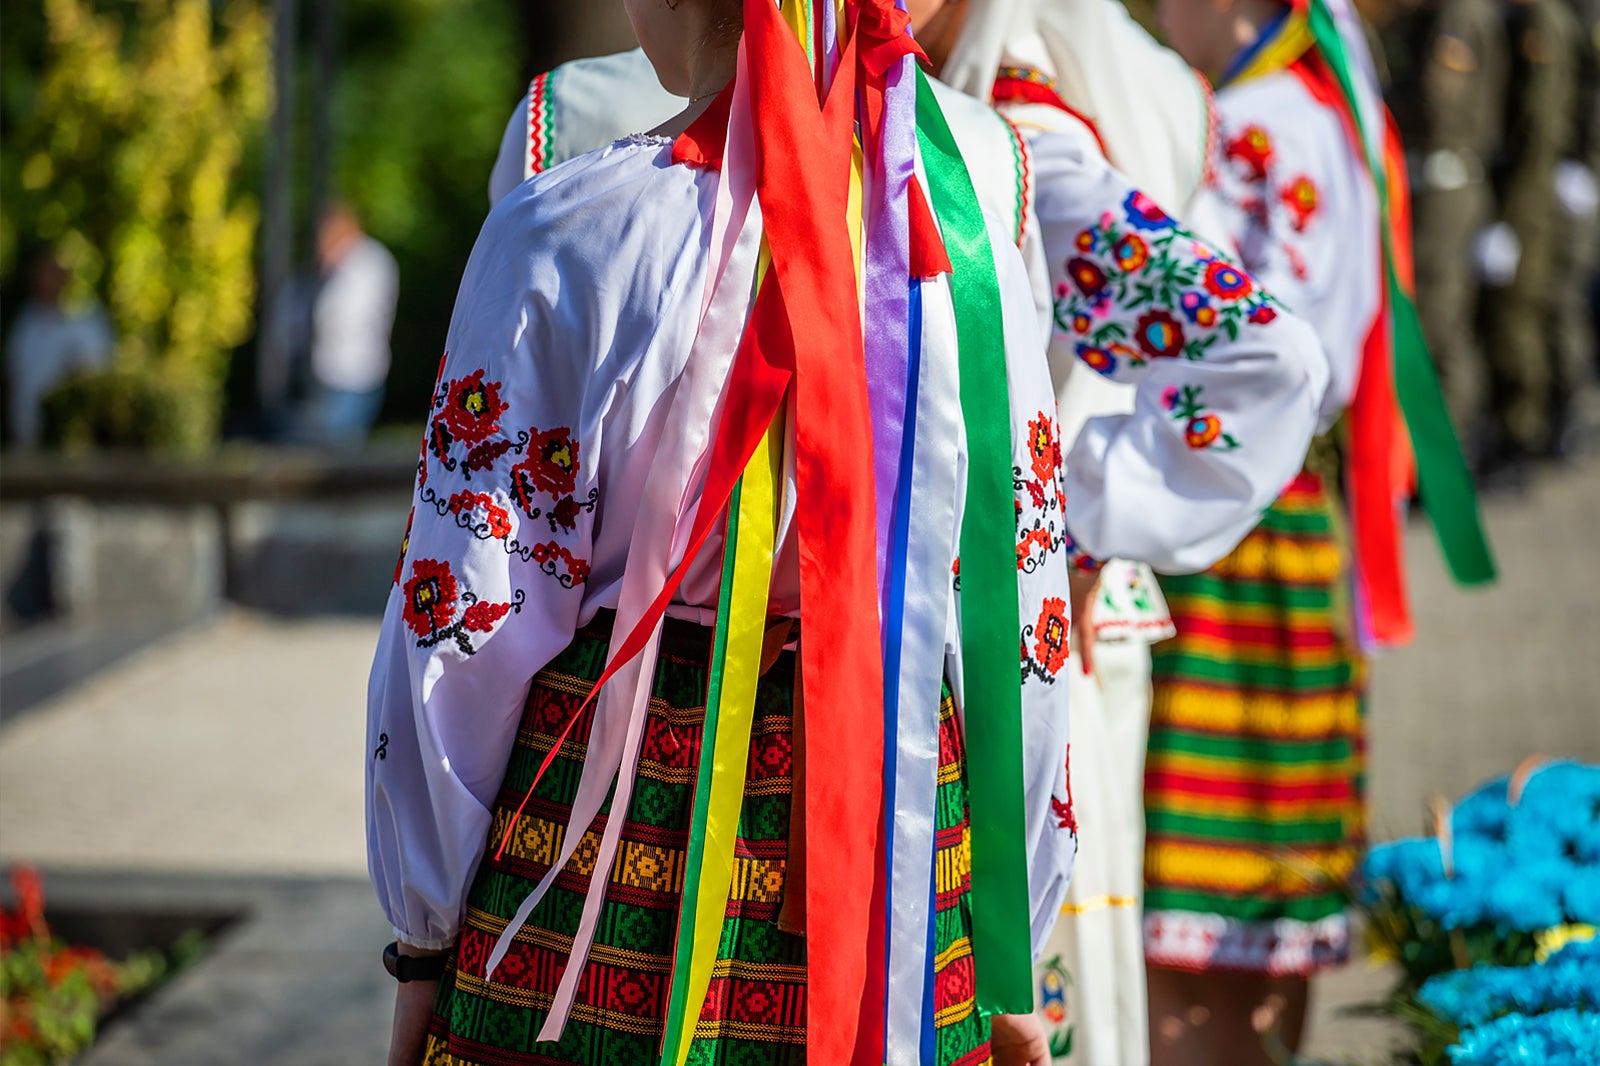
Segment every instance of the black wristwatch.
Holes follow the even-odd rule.
[[[433,981],[441,978],[449,962],[449,955],[412,956],[400,954],[398,942],[391,942],[383,951],[383,963],[388,973],[401,983],[416,981]]]

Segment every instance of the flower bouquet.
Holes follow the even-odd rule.
[[[1510,776],[1489,782],[1451,808],[1440,805],[1435,811],[1435,834],[1374,847],[1363,864],[1363,901],[1373,955],[1397,961],[1403,974],[1385,1009],[1413,1026],[1419,1042],[1404,1058],[1427,1065],[1494,1066],[1516,1063],[1600,1063],[1600,942],[1593,939],[1600,920],[1600,768],[1567,762],[1529,763]]]
[[[71,1061],[94,1040],[98,1022],[116,1001],[138,994],[164,978],[168,963],[159,952],[145,952],[123,961],[114,961],[95,949],[64,944],[54,936],[45,921],[42,885],[37,873],[23,866],[12,870],[12,885],[17,901],[15,909],[0,908],[0,1061],[9,1066],[30,1066]]]

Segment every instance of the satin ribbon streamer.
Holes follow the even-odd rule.
[[[973,944],[979,1009],[992,1013],[1026,1013],[1032,1010],[1030,909],[1026,850],[1018,644],[1021,627],[1015,553],[1015,519],[1009,408],[998,282],[986,226],[966,167],[925,75],[918,71],[918,135],[934,208],[944,225],[945,245],[954,268],[952,279],[960,354],[960,394],[969,452],[966,493],[960,537],[962,584],[960,603],[964,709],[972,833]]]

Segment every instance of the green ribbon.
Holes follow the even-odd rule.
[[[1381,150],[1375,152],[1364,125],[1343,40],[1326,0],[1310,0],[1308,18],[1313,37],[1347,100],[1378,191],[1386,275],[1392,318],[1395,384],[1416,460],[1420,493],[1452,576],[1464,586],[1491,582],[1496,576],[1496,566],[1481,520],[1475,487],[1460,447],[1414,305],[1400,283],[1394,260],[1387,174]]]
[[[953,269],[951,284],[959,347],[960,396],[969,454],[965,503],[960,533],[962,662],[972,856],[973,947],[978,1007],[987,1013],[1028,1013],[1033,1009],[1031,945],[1018,650],[1021,629],[1015,547],[1015,513],[1011,429],[1000,291],[986,224],[967,169],[925,75],[919,70],[916,114],[919,140],[932,203]]]
[[[701,743],[699,767],[693,803],[678,926],[661,1062],[665,1064],[676,1063],[682,1055],[678,1039],[685,1034],[684,1015],[687,1009],[688,971],[695,937],[696,910],[706,843],[708,810],[714,764],[713,759],[727,654],[728,628],[734,584],[739,509],[743,479],[734,484],[728,507],[721,579]]]

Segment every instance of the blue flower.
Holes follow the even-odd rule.
[[[1569,1009],[1532,1017],[1511,1014],[1463,1032],[1459,1043],[1449,1048],[1450,1060],[1456,1066],[1590,1066],[1600,1059],[1600,1015]]]
[[[1586,869],[1575,868],[1572,878],[1563,888],[1563,905],[1567,919],[1572,922],[1590,925],[1600,925],[1600,871],[1592,866]]]
[[[1559,952],[1541,965],[1518,967],[1483,966],[1441,974],[1427,980],[1418,994],[1419,1000],[1438,1016],[1462,1028],[1481,1025],[1505,1014],[1537,1015],[1565,1009],[1600,1010],[1600,954],[1587,958],[1574,953],[1563,958]]]

